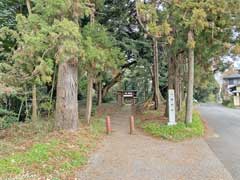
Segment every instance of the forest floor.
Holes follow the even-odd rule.
[[[222,180],[231,180],[232,178],[228,171],[224,167],[203,139],[204,138],[194,138],[180,142],[172,142],[148,136],[138,129],[133,135],[129,135],[129,118],[131,114],[130,106],[126,106],[121,109],[117,109],[117,112],[111,116],[112,126],[113,132],[102,141],[104,142],[100,144],[97,151],[89,158],[88,164],[84,169],[77,173],[77,179],[84,180],[137,180],[135,179],[144,180],[146,179],[151,180],[156,180],[160,179],[165,180],[183,180],[187,179],[196,180],[202,179],[209,180],[213,180],[217,179]]]
[[[63,131],[53,131],[53,123],[42,119],[34,123],[30,122],[15,124],[10,128],[0,131],[0,180],[71,180],[75,180],[74,172],[78,170],[85,165],[90,154],[96,149],[98,142],[102,140],[104,129],[104,120],[98,118],[89,126],[82,125],[80,130],[75,132]]]

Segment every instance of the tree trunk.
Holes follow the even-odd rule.
[[[151,78],[152,78],[152,92],[153,92],[153,99],[152,99],[155,102],[155,98],[156,96],[155,96],[155,93],[156,91],[155,91],[155,76],[154,76],[154,69],[155,69],[154,64],[152,65],[152,69],[151,69]],[[155,108],[155,105],[154,105],[154,108]],[[156,104],[156,103],[155,104]]]
[[[174,82],[175,92],[176,110],[177,112],[180,111],[180,103],[181,99],[180,101],[181,97],[180,95],[181,85],[181,81],[180,68],[181,58],[181,54],[180,54],[178,55],[177,55],[175,63],[175,67]]]
[[[175,70],[175,57],[171,57],[168,62],[168,89],[175,89],[175,81],[174,83],[175,72],[176,68]]]
[[[22,98],[20,108],[18,114],[18,123],[20,120],[20,118],[22,110],[24,104],[24,100]]]
[[[36,93],[37,89],[36,91],[36,85],[33,85],[32,90],[32,121],[35,122],[37,121],[37,91]]]
[[[98,105],[99,107],[102,103],[102,83],[101,79],[98,83]]]
[[[177,64],[176,65],[176,73],[174,78],[175,82],[175,94],[176,108],[175,108],[177,112],[180,111],[180,97],[181,99],[180,94],[180,82],[181,84],[180,80],[181,81],[180,79],[179,68]]]
[[[179,57],[179,61],[178,59],[179,63],[179,97],[178,108],[180,112],[182,110],[182,106],[184,91],[184,71],[183,64],[184,66],[183,58],[183,54],[180,54]]]
[[[184,79],[184,64],[185,66],[184,61],[183,55],[181,52],[178,56],[178,58],[177,63],[178,61],[177,65],[176,63],[178,71],[177,76],[177,81],[176,79],[177,83],[178,91],[177,108],[179,112],[180,110],[181,112],[183,103],[184,97],[184,86],[185,88]]]
[[[175,91],[175,84],[174,80],[175,72],[175,61],[174,57],[171,57],[168,61],[168,90],[170,89],[174,89]],[[165,116],[168,117],[168,107],[169,109],[168,104],[168,97],[167,100],[165,112]]]
[[[121,80],[121,76],[124,74],[120,73],[116,75],[110,82],[111,83],[106,84],[102,89],[102,97],[104,98],[107,94],[110,89],[117,83]]]
[[[37,121],[37,105],[36,90],[36,86],[35,83],[32,87],[32,118],[31,116],[32,121],[35,121],[33,122]],[[26,3],[29,15],[33,14],[32,13],[31,9],[31,5],[30,0],[26,0]]]
[[[90,124],[91,115],[92,109],[92,96],[93,82],[93,78],[90,72],[88,72],[87,76],[88,80],[87,93],[87,98],[86,107],[85,118],[88,124]],[[91,27],[94,24],[95,20],[95,7],[91,9],[90,20]],[[89,71],[94,71],[94,68],[93,68]]]
[[[31,9],[31,5],[30,0],[26,0],[26,3],[29,15],[33,14],[32,13]]]
[[[144,99],[142,100],[146,101],[148,96],[148,81],[146,80],[144,80]]]
[[[102,91],[102,98],[104,98],[107,94],[110,89],[117,83],[120,82],[123,75],[125,71],[125,69],[126,69],[137,63],[136,61],[132,61],[132,62],[124,64],[121,68],[121,71],[107,84],[103,86]]]
[[[88,79],[87,94],[87,100],[86,104],[87,102],[86,108],[86,112],[85,117],[88,124],[90,124],[91,113],[92,109],[92,93],[93,83],[93,79],[91,75],[89,73],[88,75]]]
[[[188,66],[188,79],[187,94],[187,98],[186,115],[185,122],[188,123],[192,123],[192,119],[193,103],[193,96],[194,78],[194,48],[190,47],[189,48]],[[188,34],[188,42],[193,42],[194,40],[194,35],[192,31],[189,31]]]
[[[78,75],[78,69],[76,64],[71,64],[67,62],[64,62],[59,64],[58,72],[57,87],[57,92],[56,109],[55,120],[56,124],[55,125],[57,129],[77,130],[78,128],[79,123],[78,116],[78,103],[77,99],[78,91],[77,81]]]
[[[155,109],[158,109],[159,107],[159,105],[161,101],[161,95],[159,87],[159,80],[158,76],[159,78],[158,62],[158,43],[156,38],[153,38],[153,42],[154,56],[153,71],[154,83],[153,81],[154,89],[153,87],[154,91],[154,97],[155,105]]]

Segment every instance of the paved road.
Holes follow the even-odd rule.
[[[210,104],[203,104],[198,107],[198,109],[201,113],[202,117],[206,120],[208,125],[216,134],[212,137],[208,137],[206,140],[210,147],[215,153],[222,162],[226,168],[232,175],[235,180],[240,180],[240,109],[232,109],[224,107],[220,105]]]
[[[232,180],[230,173],[225,169],[223,165],[202,138],[198,138],[184,141],[178,143],[165,141],[147,136],[140,131],[136,130],[134,135],[129,135],[129,117],[131,114],[128,107],[126,106],[111,116],[111,119],[113,131],[109,136],[105,137],[103,142],[96,152],[92,155],[86,168],[81,171],[76,175],[79,180]]]

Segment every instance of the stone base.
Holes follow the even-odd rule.
[[[168,126],[178,125],[177,124],[176,122],[168,122]]]

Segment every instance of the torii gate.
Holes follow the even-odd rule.
[[[119,105],[123,105],[125,103],[125,99],[131,99],[131,104],[134,105],[136,104],[137,95],[137,91],[135,90],[119,90],[121,91],[117,91],[117,102]]]

